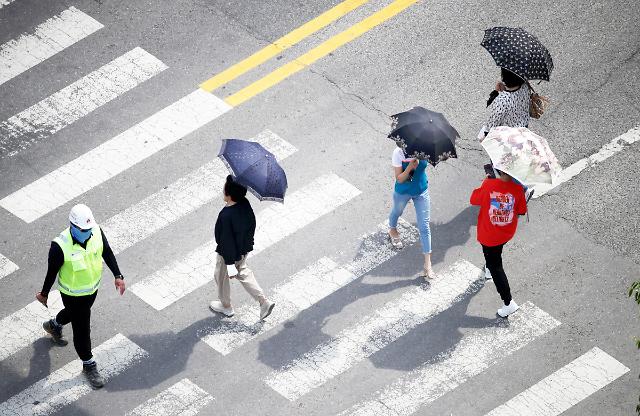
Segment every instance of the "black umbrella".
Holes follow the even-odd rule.
[[[550,76],[553,69],[553,61],[551,55],[547,49],[538,39],[521,28],[499,27],[494,27],[486,30],[481,44],[492,56],[498,66],[506,69],[526,80],[544,80],[549,81]]]
[[[260,200],[266,200],[283,202],[287,186],[287,180],[285,172],[276,160],[275,156],[258,143],[254,142],[236,139],[224,139],[218,155],[233,175],[235,181],[245,186]]]
[[[434,166],[438,163],[451,157],[456,158],[455,140],[459,135],[455,128],[453,128],[442,114],[419,107],[415,107],[407,111],[392,116],[393,120],[392,130],[388,137],[400,144],[407,157],[426,160]]]

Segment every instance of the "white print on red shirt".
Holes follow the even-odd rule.
[[[509,193],[504,194],[499,192],[491,192],[490,195],[489,218],[492,225],[499,226],[505,226],[511,224],[514,214],[514,209],[515,199],[513,195]]]

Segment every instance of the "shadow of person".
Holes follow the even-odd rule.
[[[210,316],[194,322],[177,333],[170,331],[148,334],[131,334],[126,337],[146,351],[148,355],[133,367],[115,377],[103,388],[108,391],[118,391],[141,390],[149,389],[182,372],[186,369],[187,363],[195,347],[200,341],[198,334],[204,330],[213,326],[221,319],[216,316]]]
[[[279,368],[319,344],[329,341],[332,337],[324,332],[324,328],[334,315],[340,314],[347,306],[356,301],[367,297],[421,284],[425,281],[420,275],[416,276],[416,269],[422,270],[423,260],[420,242],[405,248],[389,260],[368,272],[301,312],[296,317],[285,322],[283,326],[269,337],[259,342],[258,360],[273,368]],[[470,205],[445,224],[432,224],[433,245],[432,264],[443,262],[447,251],[453,247],[465,245],[471,236],[471,227],[475,225],[477,209]],[[371,282],[371,277],[388,277],[393,275],[394,281]],[[364,248],[360,246],[357,253],[361,253]],[[358,259],[359,254],[355,254],[354,261]]]
[[[406,371],[410,371],[415,369],[426,362],[434,363],[444,359],[453,351],[464,336],[462,328],[473,328],[477,329],[504,326],[508,324],[508,320],[496,317],[490,318],[466,315],[469,304],[473,298],[484,286],[484,278],[479,278],[460,299],[449,308],[443,311],[396,340],[385,348],[375,353],[369,357],[370,362],[377,368],[382,368]]]
[[[16,362],[19,360],[4,360],[0,365],[0,373],[3,377],[0,377],[0,402],[21,391],[42,378],[47,376],[51,370],[51,361],[50,352],[61,347],[55,345],[49,336],[45,336],[43,331],[43,336],[35,341],[32,345],[32,353],[29,359],[29,370],[27,374],[23,375],[11,368],[12,362]],[[65,348],[69,347],[73,348],[71,344]]]

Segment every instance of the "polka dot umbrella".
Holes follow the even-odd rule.
[[[506,69],[526,80],[542,80],[549,81],[551,73],[553,69],[553,61],[551,55],[547,49],[538,39],[521,28],[499,27],[494,27],[486,30],[481,44],[492,56],[498,66]]]

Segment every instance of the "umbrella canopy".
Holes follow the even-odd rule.
[[[514,128],[504,126],[500,126],[491,129],[487,136],[481,144],[492,160],[495,169],[505,172],[527,185],[533,185],[537,183],[552,184],[559,174],[561,170],[558,160],[551,150],[546,139],[523,127]]]
[[[235,181],[243,185],[261,201],[266,200],[282,202],[288,185],[286,175],[273,154],[268,151],[260,144],[255,142],[236,139],[224,139],[218,155],[233,175]]]
[[[387,136],[402,146],[407,157],[426,160],[434,166],[438,163],[451,157],[456,158],[455,140],[459,135],[455,128],[453,128],[441,113],[433,112],[421,107],[415,107],[407,111],[393,115],[392,131]]]
[[[547,49],[538,39],[521,28],[499,27],[494,27],[486,30],[481,44],[492,56],[498,66],[506,69],[526,80],[544,80],[549,81],[551,73],[553,69],[553,61],[551,55]]]

